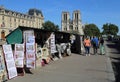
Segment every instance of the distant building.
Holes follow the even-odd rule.
[[[70,18],[70,13],[65,11],[62,12],[62,19],[61,23],[62,31],[73,32],[77,32],[82,35],[84,35],[82,25],[81,19],[81,15],[79,10],[75,10],[72,15],[72,21]]]
[[[11,32],[13,30],[19,26],[23,26],[37,28],[41,28],[43,23],[44,23],[44,17],[41,11],[37,9],[29,9],[28,13],[26,14],[25,14],[18,12],[6,9],[2,6],[0,6],[0,39],[4,40],[5,36]]]

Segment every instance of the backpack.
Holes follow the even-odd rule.
[[[95,48],[96,44],[96,43],[93,39],[92,41],[92,44]]]
[[[104,40],[102,39],[101,38],[100,42],[103,46],[104,43]]]

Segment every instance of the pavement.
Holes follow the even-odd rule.
[[[68,56],[61,59],[55,61],[51,61],[48,65],[46,65],[43,67],[38,67],[35,69],[33,69],[31,70],[32,74],[25,73],[24,76],[18,76],[14,78],[7,81],[8,82],[115,82],[115,78],[114,73],[111,62],[110,55],[110,51],[111,51],[108,46],[105,46],[106,50],[106,55],[95,55],[85,56],[77,54],[73,54],[73,52],[71,56]],[[91,50],[92,52],[92,49]]]

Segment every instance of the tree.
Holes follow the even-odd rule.
[[[43,23],[43,25],[42,29],[52,31],[58,31],[59,30],[59,26],[54,24],[54,23],[50,21],[45,21],[47,22]]]
[[[86,26],[85,24],[84,32],[86,36],[100,36],[100,31],[98,27],[94,24],[87,24]]]
[[[102,34],[111,35],[117,35],[117,34],[119,31],[118,26],[114,25],[116,24],[107,23],[105,24],[104,24],[102,28],[103,30]]]

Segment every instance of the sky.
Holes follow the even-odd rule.
[[[4,6],[7,9],[19,12],[26,14],[30,8],[36,8],[42,11],[44,17],[44,21],[48,21],[48,20],[52,22],[56,25],[60,25],[59,26],[61,30],[61,15],[63,11],[67,11],[70,12],[71,20],[72,18],[72,14],[74,10],[80,10],[81,16],[82,24],[89,24],[93,23],[93,24],[97,25],[97,26],[102,32],[102,28],[103,24],[109,23],[117,25],[119,27],[119,31],[120,29],[120,0],[0,0],[0,5]],[[120,35],[120,31],[119,32]]]

